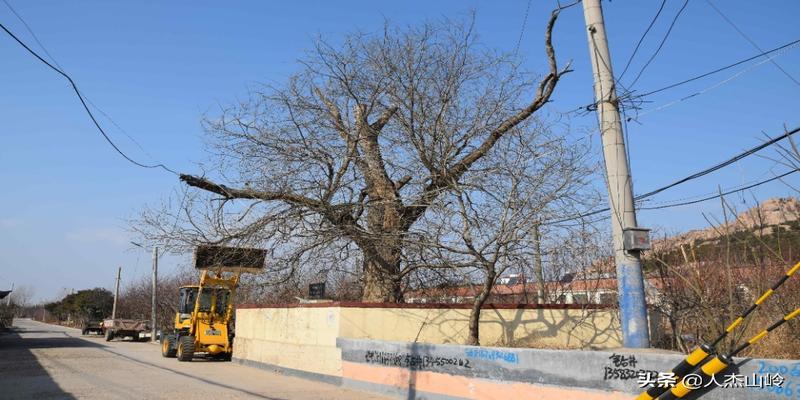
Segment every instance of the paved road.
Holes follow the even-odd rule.
[[[203,399],[370,399],[381,400],[385,397],[340,388],[335,386],[277,374],[228,362],[198,360],[188,363],[180,363],[175,359],[161,358],[159,347],[153,344],[122,341],[105,342],[101,337],[81,337],[79,330],[45,324],[25,319],[16,319],[12,333],[0,334],[0,399]]]

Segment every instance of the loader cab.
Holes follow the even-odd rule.
[[[186,318],[189,318],[191,313],[194,311],[195,304],[199,287],[197,286],[185,286],[180,288],[179,293],[179,313],[183,315],[186,314]]]
[[[213,311],[217,314],[224,314],[230,300],[230,289],[224,288],[204,288],[201,293],[198,286],[185,286],[180,288],[179,293],[179,312],[181,320],[189,319],[194,311],[195,305],[198,301],[198,293],[200,293],[199,304],[199,311],[206,313]]]

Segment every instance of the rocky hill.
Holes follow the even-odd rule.
[[[800,200],[793,197],[786,198],[773,198],[764,201],[757,206],[740,213],[729,223],[698,230],[694,230],[668,238],[654,241],[654,246],[665,247],[673,247],[694,242],[701,242],[713,240],[724,234],[742,231],[754,231],[764,235],[770,234],[778,226],[786,227],[790,223],[800,220]]]

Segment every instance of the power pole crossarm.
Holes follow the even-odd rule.
[[[649,348],[649,339],[645,293],[639,250],[626,250],[623,238],[625,230],[637,227],[631,178],[622,130],[618,101],[600,0],[582,0],[595,84],[594,89],[607,176],[609,200],[611,213],[613,241],[618,285],[618,293],[624,345],[631,348]]]

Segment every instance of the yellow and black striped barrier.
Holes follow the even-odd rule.
[[[709,356],[714,354],[716,346],[743,321],[750,314],[754,311],[794,274],[800,269],[800,262],[798,262],[780,279],[769,289],[765,292],[746,310],[735,320],[713,341],[711,345],[704,344],[698,347],[694,350],[679,364],[671,370],[675,378],[680,379],[692,371]],[[653,386],[640,394],[635,400],[654,400],[669,389],[665,387]]]
[[[697,382],[688,384],[685,377],[674,387],[667,392],[659,396],[657,400],[674,400],[682,398],[693,390],[704,387],[711,382],[712,376],[720,372],[733,363],[733,357],[742,351],[765,337],[770,332],[792,319],[800,315],[800,307],[788,314],[751,338],[747,341],[728,354],[718,355],[707,362],[701,367],[693,373],[701,378]]]
[[[703,344],[690,353],[684,360],[671,370],[671,371],[676,379],[680,379],[691,372],[703,361],[711,354],[713,354],[713,350],[710,346]],[[655,399],[660,395],[670,389],[666,387],[654,386],[637,396],[636,400],[651,400]]]

